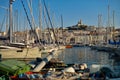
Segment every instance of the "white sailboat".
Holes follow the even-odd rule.
[[[7,44],[0,46],[1,50],[0,48],[0,51],[3,59],[12,58],[17,58],[15,59],[24,58],[32,58],[32,59],[37,57],[41,57],[41,55],[38,47],[34,47],[30,46],[32,47],[26,47],[28,46],[24,43],[17,43],[15,42],[14,44],[13,39],[13,29],[12,31],[13,27],[12,29],[13,26],[13,22],[12,18],[13,20],[12,15],[12,4],[14,1],[13,0],[9,0],[9,29],[8,34],[10,31],[9,37],[10,35],[10,42]]]
[[[8,44],[6,45],[2,45],[1,44],[0,49],[18,49],[16,48],[26,46],[22,43],[12,43],[12,34],[13,30],[12,32],[13,21],[12,18],[13,20],[12,15],[12,4],[14,1],[15,0],[10,0],[9,5],[9,26],[9,30],[6,35],[6,37],[0,37],[1,40],[8,40],[9,38],[10,42],[8,46]],[[8,8],[6,8],[7,10],[7,17],[8,15]],[[6,24],[7,26],[7,24],[8,23],[6,21]],[[7,19],[5,20],[8,21],[8,20]]]

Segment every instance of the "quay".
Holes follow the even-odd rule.
[[[114,53],[119,56],[120,56],[120,52],[119,54],[120,50],[120,48],[116,46],[110,45],[109,46],[105,45],[94,45],[89,47],[91,47],[91,49],[92,49],[100,51],[106,51],[104,52]]]

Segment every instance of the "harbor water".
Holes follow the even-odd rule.
[[[105,52],[100,52],[96,50],[91,50],[91,48],[89,47],[72,47],[74,48],[69,48],[64,50],[63,52],[58,55],[58,57],[62,60],[67,64],[76,64],[74,63],[78,64],[85,63],[89,65],[96,64],[104,65],[108,65],[112,66],[113,64],[113,60],[109,58],[109,54]]]

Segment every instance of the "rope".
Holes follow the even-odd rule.
[[[27,51],[25,56],[24,57],[24,62],[28,54],[29,48],[27,48]]]
[[[5,15],[2,22],[2,23],[0,27],[0,33],[2,31],[3,25],[5,21]]]

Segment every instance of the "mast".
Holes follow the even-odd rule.
[[[113,11],[113,36],[112,36],[114,40],[114,38],[115,34],[114,36],[115,32],[115,26],[114,19],[115,11]]]
[[[44,7],[43,13],[45,24],[46,24],[49,35],[49,43],[53,42],[52,34],[51,34],[48,22],[47,23],[47,19],[45,13],[45,9]]]
[[[102,27],[102,15],[100,13],[98,16],[98,28]]]
[[[99,43],[100,39],[99,40],[100,33],[100,29],[102,26],[102,15],[100,13],[98,16],[98,32],[97,30],[98,34],[98,38],[97,40]]]
[[[109,19],[110,15],[109,13],[110,11],[109,0],[108,1],[108,20],[106,30],[106,43],[108,43],[108,34],[110,31],[110,17]]]
[[[7,8],[7,12],[6,16],[7,14],[6,23],[6,33],[8,33],[8,10]]]
[[[28,5],[29,9],[30,9],[30,13],[32,18],[31,17],[32,21],[33,22],[31,22],[33,26],[34,31],[35,30],[35,26],[36,28],[35,23],[33,13],[33,7],[32,9],[33,4],[32,6],[32,0],[28,0],[30,1],[27,0]]]
[[[41,0],[39,0],[39,5],[38,3],[39,7],[39,21],[40,33],[39,38],[42,39],[42,7]]]
[[[9,23],[10,35],[10,43],[12,43],[12,38],[13,26],[13,22],[12,9],[12,3],[16,0],[9,0]]]
[[[110,26],[110,7],[108,3],[108,29]]]
[[[15,28],[16,26],[16,31],[18,31],[18,10],[15,11],[15,15],[16,19],[15,17],[16,21],[16,25]]]
[[[61,14],[61,22],[62,34],[62,42],[64,45],[64,41],[63,38],[64,40],[63,35],[63,18]]]
[[[55,40],[55,43],[56,41],[58,48],[59,46],[56,35],[55,34],[55,33],[52,22],[50,18],[48,10],[46,6],[45,2],[44,0],[44,5],[48,18],[49,21],[51,26],[52,30]]]
[[[37,35],[36,31],[33,30],[33,27],[32,27],[33,25],[31,24],[30,19],[29,20],[28,14],[25,8],[25,6],[22,0],[21,1],[23,8],[24,9],[27,19],[30,26],[30,27],[33,33],[34,33],[34,37],[36,37],[37,40],[38,40],[38,43],[39,43],[39,48],[41,50],[41,49],[44,49],[43,45],[41,43],[38,37],[38,35]],[[32,21],[34,21],[33,17],[31,12],[31,16],[32,16]],[[34,26],[35,26],[35,23],[34,23]],[[29,4],[28,5],[29,5]],[[30,6],[29,6],[30,7]]]
[[[99,35],[100,23],[100,14],[98,14],[98,25],[97,34],[98,32],[97,39],[97,43],[99,40]]]
[[[54,21],[55,19],[54,19],[54,12],[52,12],[51,20],[53,27],[52,30],[53,30],[52,33],[53,34],[52,38],[53,37],[53,45],[55,45],[57,41],[55,41],[58,40],[58,32],[57,32],[57,28],[56,29],[54,28],[55,24]],[[55,40],[55,37],[54,34],[56,34],[56,40]],[[49,13],[50,11],[48,10]],[[53,31],[55,31],[53,32]]]

